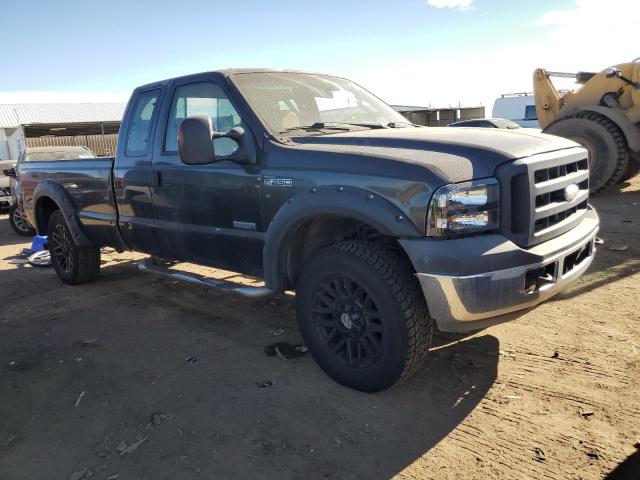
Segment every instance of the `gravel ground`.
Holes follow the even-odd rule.
[[[288,360],[265,356],[265,346],[277,341],[301,342],[294,315],[294,297],[287,295],[257,300],[237,298],[138,272],[135,263],[140,255],[104,253],[102,274],[95,282],[79,287],[62,286],[52,270],[8,263],[26,244],[11,231],[6,215],[0,218],[0,300],[0,479],[102,479],[347,478],[386,479],[392,477],[418,479],[496,478],[593,479],[605,477],[623,461],[629,478],[640,479],[640,177],[621,190],[592,200],[602,217],[602,245],[589,272],[573,288],[515,321],[466,336],[436,334],[428,364],[412,381],[380,394],[368,395],[342,388],[323,374],[309,356]]]

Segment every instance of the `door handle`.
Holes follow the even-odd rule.
[[[152,186],[155,191],[160,191],[162,188],[162,172],[160,171],[154,171],[152,177]]]

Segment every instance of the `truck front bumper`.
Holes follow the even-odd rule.
[[[589,209],[580,224],[565,234],[528,249],[520,248],[502,235],[488,235],[448,240],[434,240],[424,239],[400,241],[415,267],[431,316],[435,319],[440,330],[461,332],[479,329],[516,318],[532,307],[557,294],[579,278],[591,264],[595,251],[595,237],[599,227],[599,220],[595,210]]]

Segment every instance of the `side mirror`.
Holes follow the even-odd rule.
[[[215,139],[228,138],[232,140],[236,144],[233,152],[226,152],[221,155],[228,156],[233,154],[238,147],[244,135],[244,129],[240,127],[233,128],[227,132],[221,132],[213,131],[211,118],[207,116],[194,116],[189,117],[182,121],[178,131],[178,149],[180,157],[183,163],[191,165],[201,165],[213,163],[217,161],[215,153]]]
[[[211,118],[207,116],[193,116],[183,120],[178,130],[178,147],[179,155],[183,163],[191,165],[196,165],[209,164],[215,162],[215,155],[212,140],[213,132]]]
[[[7,169],[3,170],[3,174],[8,177],[16,179],[16,173],[14,168],[9,168],[11,169]]]

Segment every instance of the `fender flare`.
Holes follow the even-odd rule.
[[[378,194],[355,188],[332,186],[314,188],[308,191],[295,194],[277,211],[268,227],[264,237],[263,262],[265,285],[275,291],[283,291],[286,281],[283,275],[286,258],[284,247],[287,243],[287,237],[306,221],[321,215],[334,215],[349,218],[368,224],[383,234],[396,237],[422,237],[423,235],[405,212]]]
[[[627,142],[629,149],[634,152],[640,152],[640,127],[635,124],[622,112],[613,108],[594,105],[581,106],[570,107],[562,111],[558,118],[559,119],[572,114],[580,112],[589,112],[601,115],[613,122],[622,132]]]
[[[42,199],[47,198],[53,201],[64,216],[75,243],[79,247],[89,246],[93,245],[84,232],[79,221],[75,206],[70,196],[63,187],[54,181],[47,179],[39,183],[34,192],[33,197],[33,211],[38,234],[47,234],[44,230],[44,220],[40,211],[39,203]]]

